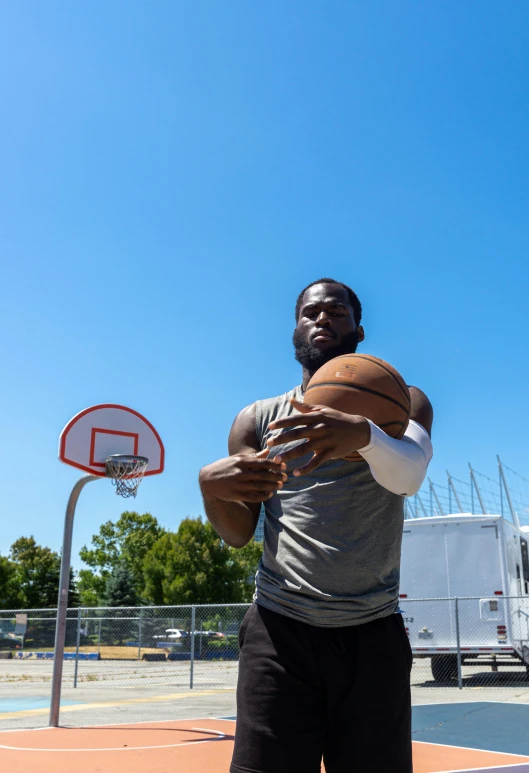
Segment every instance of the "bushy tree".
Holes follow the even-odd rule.
[[[239,563],[241,570],[241,595],[240,602],[252,602],[255,586],[255,577],[257,569],[262,553],[262,543],[256,541],[252,539],[246,546],[241,549],[230,549],[234,554],[234,559]]]
[[[17,565],[7,557],[0,556],[0,609],[18,609],[24,607],[24,597],[18,582],[17,573]]]
[[[101,605],[101,601],[105,593],[106,581],[105,579],[90,569],[80,569],[77,575],[77,588],[79,595],[79,605],[82,607],[96,607]]]
[[[80,558],[90,569],[84,569],[79,571],[79,589],[82,596],[93,606],[96,596],[101,602],[106,586],[106,582],[118,566],[125,565],[132,575],[135,584],[136,594],[140,594],[143,586],[143,564],[146,555],[154,544],[166,532],[150,513],[141,514],[131,511],[122,512],[117,522],[108,521],[101,526],[98,533],[92,537],[91,547],[83,546],[80,552]]]
[[[134,607],[139,605],[139,600],[136,590],[136,583],[132,572],[124,562],[117,565],[107,579],[104,595],[102,599],[102,605],[115,608]],[[117,644],[122,645],[125,640],[138,637],[138,624],[134,610],[126,609],[115,609],[112,619],[106,619],[102,629],[102,637],[109,644]]]
[[[164,534],[153,546],[144,559],[144,596],[150,603],[162,605],[230,603],[245,601],[251,598],[252,581],[261,547],[254,543],[241,550],[235,550],[227,546],[215,532],[209,522],[204,522],[199,518],[186,518],[181,522],[177,531]]]
[[[138,606],[140,601],[136,590],[136,585],[134,577],[127,564],[123,563],[118,565],[109,576],[106,583],[105,592],[102,600],[104,605],[110,607],[131,607]]]
[[[57,607],[61,560],[59,554],[47,547],[38,545],[33,536],[19,538],[11,547],[9,557],[10,561],[15,565],[15,571],[11,581],[17,584],[20,591],[19,601],[22,608],[52,608]],[[78,606],[78,596],[71,568],[69,582],[68,606]]]

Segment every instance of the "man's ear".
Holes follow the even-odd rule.
[[[359,343],[365,340],[365,334],[364,329],[361,325],[357,327],[358,340]]]

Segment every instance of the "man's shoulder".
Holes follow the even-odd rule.
[[[291,398],[301,400],[303,396],[302,392],[301,385],[299,385],[282,394],[257,400],[254,405],[260,404],[262,406],[266,405],[270,405],[283,402],[288,403]]]
[[[409,385],[408,387],[411,400],[411,409],[410,418],[423,426],[431,436],[431,433],[434,415],[432,405],[426,394],[420,389],[418,387]]]
[[[298,400],[303,400],[301,386],[298,386],[285,393],[277,396],[256,401],[255,406],[256,427],[257,435],[262,447],[264,447],[264,442],[268,432],[268,425],[276,419],[285,417],[291,414],[294,410],[289,400],[293,397]]]

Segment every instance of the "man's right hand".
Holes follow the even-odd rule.
[[[199,477],[200,486],[205,497],[213,497],[224,501],[257,503],[270,499],[287,479],[285,463],[277,462],[268,458],[269,450],[265,449],[254,455],[248,454],[236,454],[222,459],[206,466],[201,469]]]

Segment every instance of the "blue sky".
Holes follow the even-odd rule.
[[[364,305],[366,337],[362,350],[385,358],[430,396],[436,411],[431,478],[444,482],[445,469],[466,478],[467,462],[494,477],[496,453],[521,474],[528,474],[528,332],[529,160],[529,7],[526,2],[392,2],[186,2],[125,0],[73,2],[1,2],[0,75],[2,169],[0,191],[1,286],[0,313],[3,337],[0,552],[5,554],[16,537],[29,534],[54,549],[60,548],[65,504],[78,472],[57,462],[57,440],[62,428],[75,413],[94,403],[119,402],[145,414],[163,436],[167,453],[165,475],[144,481],[133,508],[153,513],[167,528],[176,528],[182,517],[203,513],[196,476],[201,465],[225,455],[227,432],[236,413],[251,401],[285,391],[300,381],[291,346],[294,301],[302,286],[326,274],[354,286]],[[86,487],[78,506],[72,559],[106,519],[116,519],[126,505],[105,480]]]

